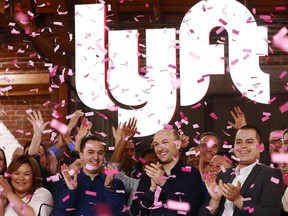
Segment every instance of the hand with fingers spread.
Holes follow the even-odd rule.
[[[45,128],[49,123],[49,121],[44,123],[42,116],[40,111],[37,111],[37,112],[33,110],[32,114],[30,113],[28,113],[28,116],[30,117],[27,118],[30,123],[32,124],[33,128],[34,135],[35,134],[42,134]]]
[[[104,172],[106,175],[106,180],[105,178],[104,186],[107,188],[111,188],[113,183],[114,178],[116,174],[118,171],[117,167],[115,165],[109,164],[109,166],[108,164],[106,168],[105,166],[105,170]]]
[[[122,129],[121,122],[120,122],[115,130],[115,127],[112,127],[112,131],[115,143],[115,147],[117,146],[121,138]]]
[[[0,193],[1,191],[1,196],[4,196],[6,199],[8,195],[12,193],[13,193],[10,185],[4,177],[4,176],[1,175],[0,178],[0,184],[1,188]]]
[[[233,118],[235,122],[236,123],[233,123],[229,121],[228,120],[228,124],[237,130],[238,130],[243,126],[247,125],[246,118],[245,119],[245,114],[241,111],[240,107],[236,106],[238,107],[234,107],[234,113],[232,110],[230,113]]]
[[[68,188],[68,189],[72,190],[76,190],[78,184],[77,182],[77,178],[78,172],[74,172],[72,176],[70,176],[68,168],[66,164],[63,164],[61,167],[61,171],[65,181]]]
[[[288,53],[288,29],[286,27],[282,27],[277,33],[277,34],[274,35],[272,39],[273,39],[272,42],[273,46],[283,51]]]
[[[70,134],[72,130],[76,125],[80,117],[84,116],[84,112],[83,114],[82,110],[76,110],[73,114],[73,116],[70,120],[67,126],[68,126],[68,130],[69,134]]]
[[[149,189],[153,189],[155,191],[157,186],[159,186],[161,187],[166,183],[167,179],[165,175],[165,171],[163,170],[162,166],[158,161],[157,164],[155,164],[151,163],[150,165],[146,165],[145,167],[145,171],[147,175],[151,178],[151,188]]]
[[[180,135],[181,145],[181,147],[182,149],[187,147],[188,146],[190,141],[190,137],[186,135],[182,134],[184,135]]]
[[[212,199],[216,202],[220,202],[222,195],[222,191],[218,184],[216,183],[215,179],[210,176],[209,175],[206,179],[205,177],[205,184],[209,194],[211,196],[211,200]]]
[[[121,129],[121,138],[125,140],[127,140],[135,135],[137,127],[136,128],[137,122],[137,121],[134,117],[129,119],[128,123],[125,122],[122,126]]]
[[[240,193],[241,185],[242,184],[238,181],[237,180],[237,185],[235,186],[230,183],[223,183],[221,179],[219,182],[219,185],[222,191],[223,196],[230,201],[234,203],[236,201],[242,198],[243,198]]]

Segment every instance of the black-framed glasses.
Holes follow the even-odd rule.
[[[288,145],[288,140],[285,140],[283,141],[284,145]]]
[[[283,138],[278,138],[280,139],[272,140],[268,141],[271,143],[269,144],[275,144],[281,142],[282,142]]]

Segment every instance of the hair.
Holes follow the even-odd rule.
[[[288,128],[286,128],[283,132],[283,139],[285,135],[287,132],[288,134]]]
[[[259,129],[252,125],[244,125],[246,126],[242,126],[239,130],[246,130],[251,129],[255,131],[256,133],[256,138],[258,139],[259,143],[262,143],[262,135]]]
[[[280,125],[276,125],[270,130],[270,134],[271,133],[275,131],[282,131],[286,129],[285,126]]]
[[[72,164],[76,159],[80,158],[78,151],[74,150],[73,151],[69,151],[67,152],[66,150],[66,154],[69,156],[67,156],[63,154],[59,160],[59,165],[63,165],[64,163],[68,166]],[[62,159],[64,160],[61,160]]]
[[[85,145],[89,140],[102,142],[104,143],[102,140],[97,137],[93,135],[90,135],[86,137],[81,140],[80,147],[80,152],[83,153],[85,146]]]
[[[31,141],[29,141],[25,143],[23,147],[24,149],[24,153],[29,146],[30,148],[31,142]],[[47,148],[44,144],[40,143],[40,145],[44,150],[45,156],[47,156]]]
[[[219,151],[222,147],[221,140],[217,134],[213,132],[205,132],[201,134],[199,140],[200,140],[206,136],[214,136],[218,141],[218,146],[217,144]]]
[[[4,151],[1,147],[0,150],[3,154],[4,166],[3,164],[2,171],[1,170],[0,175],[4,175],[6,171],[7,163],[6,156]]]
[[[155,154],[155,152],[153,148],[149,148],[145,149],[141,154],[140,157],[143,158],[148,154],[152,153]],[[135,172],[133,173],[138,174],[139,172],[142,173],[142,162],[140,161],[139,160],[136,164],[135,168]]]
[[[32,195],[36,190],[42,186],[42,180],[41,175],[40,168],[36,160],[33,156],[25,154],[21,155],[17,155],[11,162],[7,169],[7,173],[12,174],[17,170],[18,170],[21,165],[26,164],[30,166],[32,171],[33,182],[31,188],[26,192],[25,196],[30,195]],[[7,178],[7,180],[11,186],[13,191],[15,194],[15,189],[14,189],[11,181],[11,177]]]

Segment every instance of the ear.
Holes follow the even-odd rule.
[[[265,147],[263,143],[260,143],[258,147],[257,147],[259,150],[261,154],[265,149]]]
[[[79,156],[82,161],[83,159],[83,153],[81,152],[79,152]]]
[[[180,140],[175,140],[174,143],[175,141],[175,145],[178,150],[180,149],[182,145],[182,141]]]

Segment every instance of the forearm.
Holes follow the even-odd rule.
[[[33,134],[33,135],[29,149],[28,154],[31,155],[35,155],[39,153],[40,151],[40,146],[42,138],[42,134],[38,133],[40,134]]]
[[[11,193],[7,195],[8,202],[12,205],[14,205],[13,209],[14,209],[18,216],[19,215],[23,215],[23,212],[25,212],[25,214],[30,216],[34,216],[36,215],[34,210],[31,206],[26,203],[15,194],[11,192]]]
[[[122,138],[121,138],[118,144],[112,154],[110,160],[110,162],[116,163],[120,163],[124,152],[125,146],[125,145],[127,141]]]
[[[210,202],[209,200],[209,205],[210,209],[209,210],[212,215],[216,213],[219,207],[220,201],[216,201],[211,198]]]

